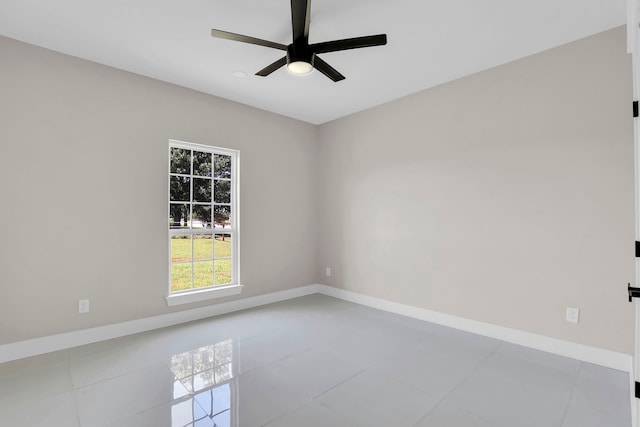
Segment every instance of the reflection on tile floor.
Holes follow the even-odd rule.
[[[0,426],[41,427],[241,427],[392,426],[573,427],[631,427],[629,378],[626,373],[375,310],[322,295],[312,295],[233,314],[67,350],[0,365]]]

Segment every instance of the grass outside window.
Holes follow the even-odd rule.
[[[200,288],[231,283],[231,264],[232,242],[228,235],[204,235],[202,236],[173,236],[171,240],[172,267],[171,272],[171,292],[192,289],[192,275],[193,277],[193,288]]]

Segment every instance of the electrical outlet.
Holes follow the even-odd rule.
[[[80,299],[78,302],[78,313],[88,313],[90,310],[90,303],[89,299]]]
[[[326,267],[326,276],[331,276],[331,269],[330,267]]]
[[[566,321],[574,323],[578,323],[579,321],[579,314],[580,310],[578,308],[568,307],[567,306],[566,313]]]

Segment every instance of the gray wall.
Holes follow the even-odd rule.
[[[633,308],[625,299],[625,284],[633,281],[634,191],[630,61],[625,52],[625,29],[619,28],[317,127],[189,90],[6,39],[0,37],[0,194],[2,206],[0,213],[0,344],[191,308],[226,300],[168,308],[164,299],[167,286],[167,141],[171,138],[241,150],[242,280],[246,297],[318,282],[402,303],[626,353],[633,353]],[[582,309],[580,325],[564,322],[566,305]],[[91,314],[77,315],[77,299],[91,298]],[[324,277],[324,267],[332,266],[333,276]]]
[[[634,281],[634,180],[631,66],[625,50],[625,28],[618,28],[322,125],[319,130],[322,171],[320,209],[321,226],[318,280],[328,285],[423,308],[621,352],[633,354],[633,306],[626,301],[626,283]],[[582,309],[578,326],[564,321],[566,305]],[[324,267],[332,266],[332,277],[324,277]]]
[[[316,266],[315,138],[317,130],[314,126],[189,90],[0,37],[0,195],[2,207],[0,211],[0,344],[196,307],[207,303],[168,308],[164,298],[168,288],[167,189],[168,142],[170,138],[237,149],[241,151],[241,274],[245,297],[314,283]],[[78,298],[91,298],[91,313],[77,315]]]

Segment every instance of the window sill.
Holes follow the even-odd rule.
[[[205,289],[187,292],[172,294],[166,297],[166,299],[168,306],[172,306],[196,302],[240,294],[244,285],[234,284],[236,285],[228,285]]]

